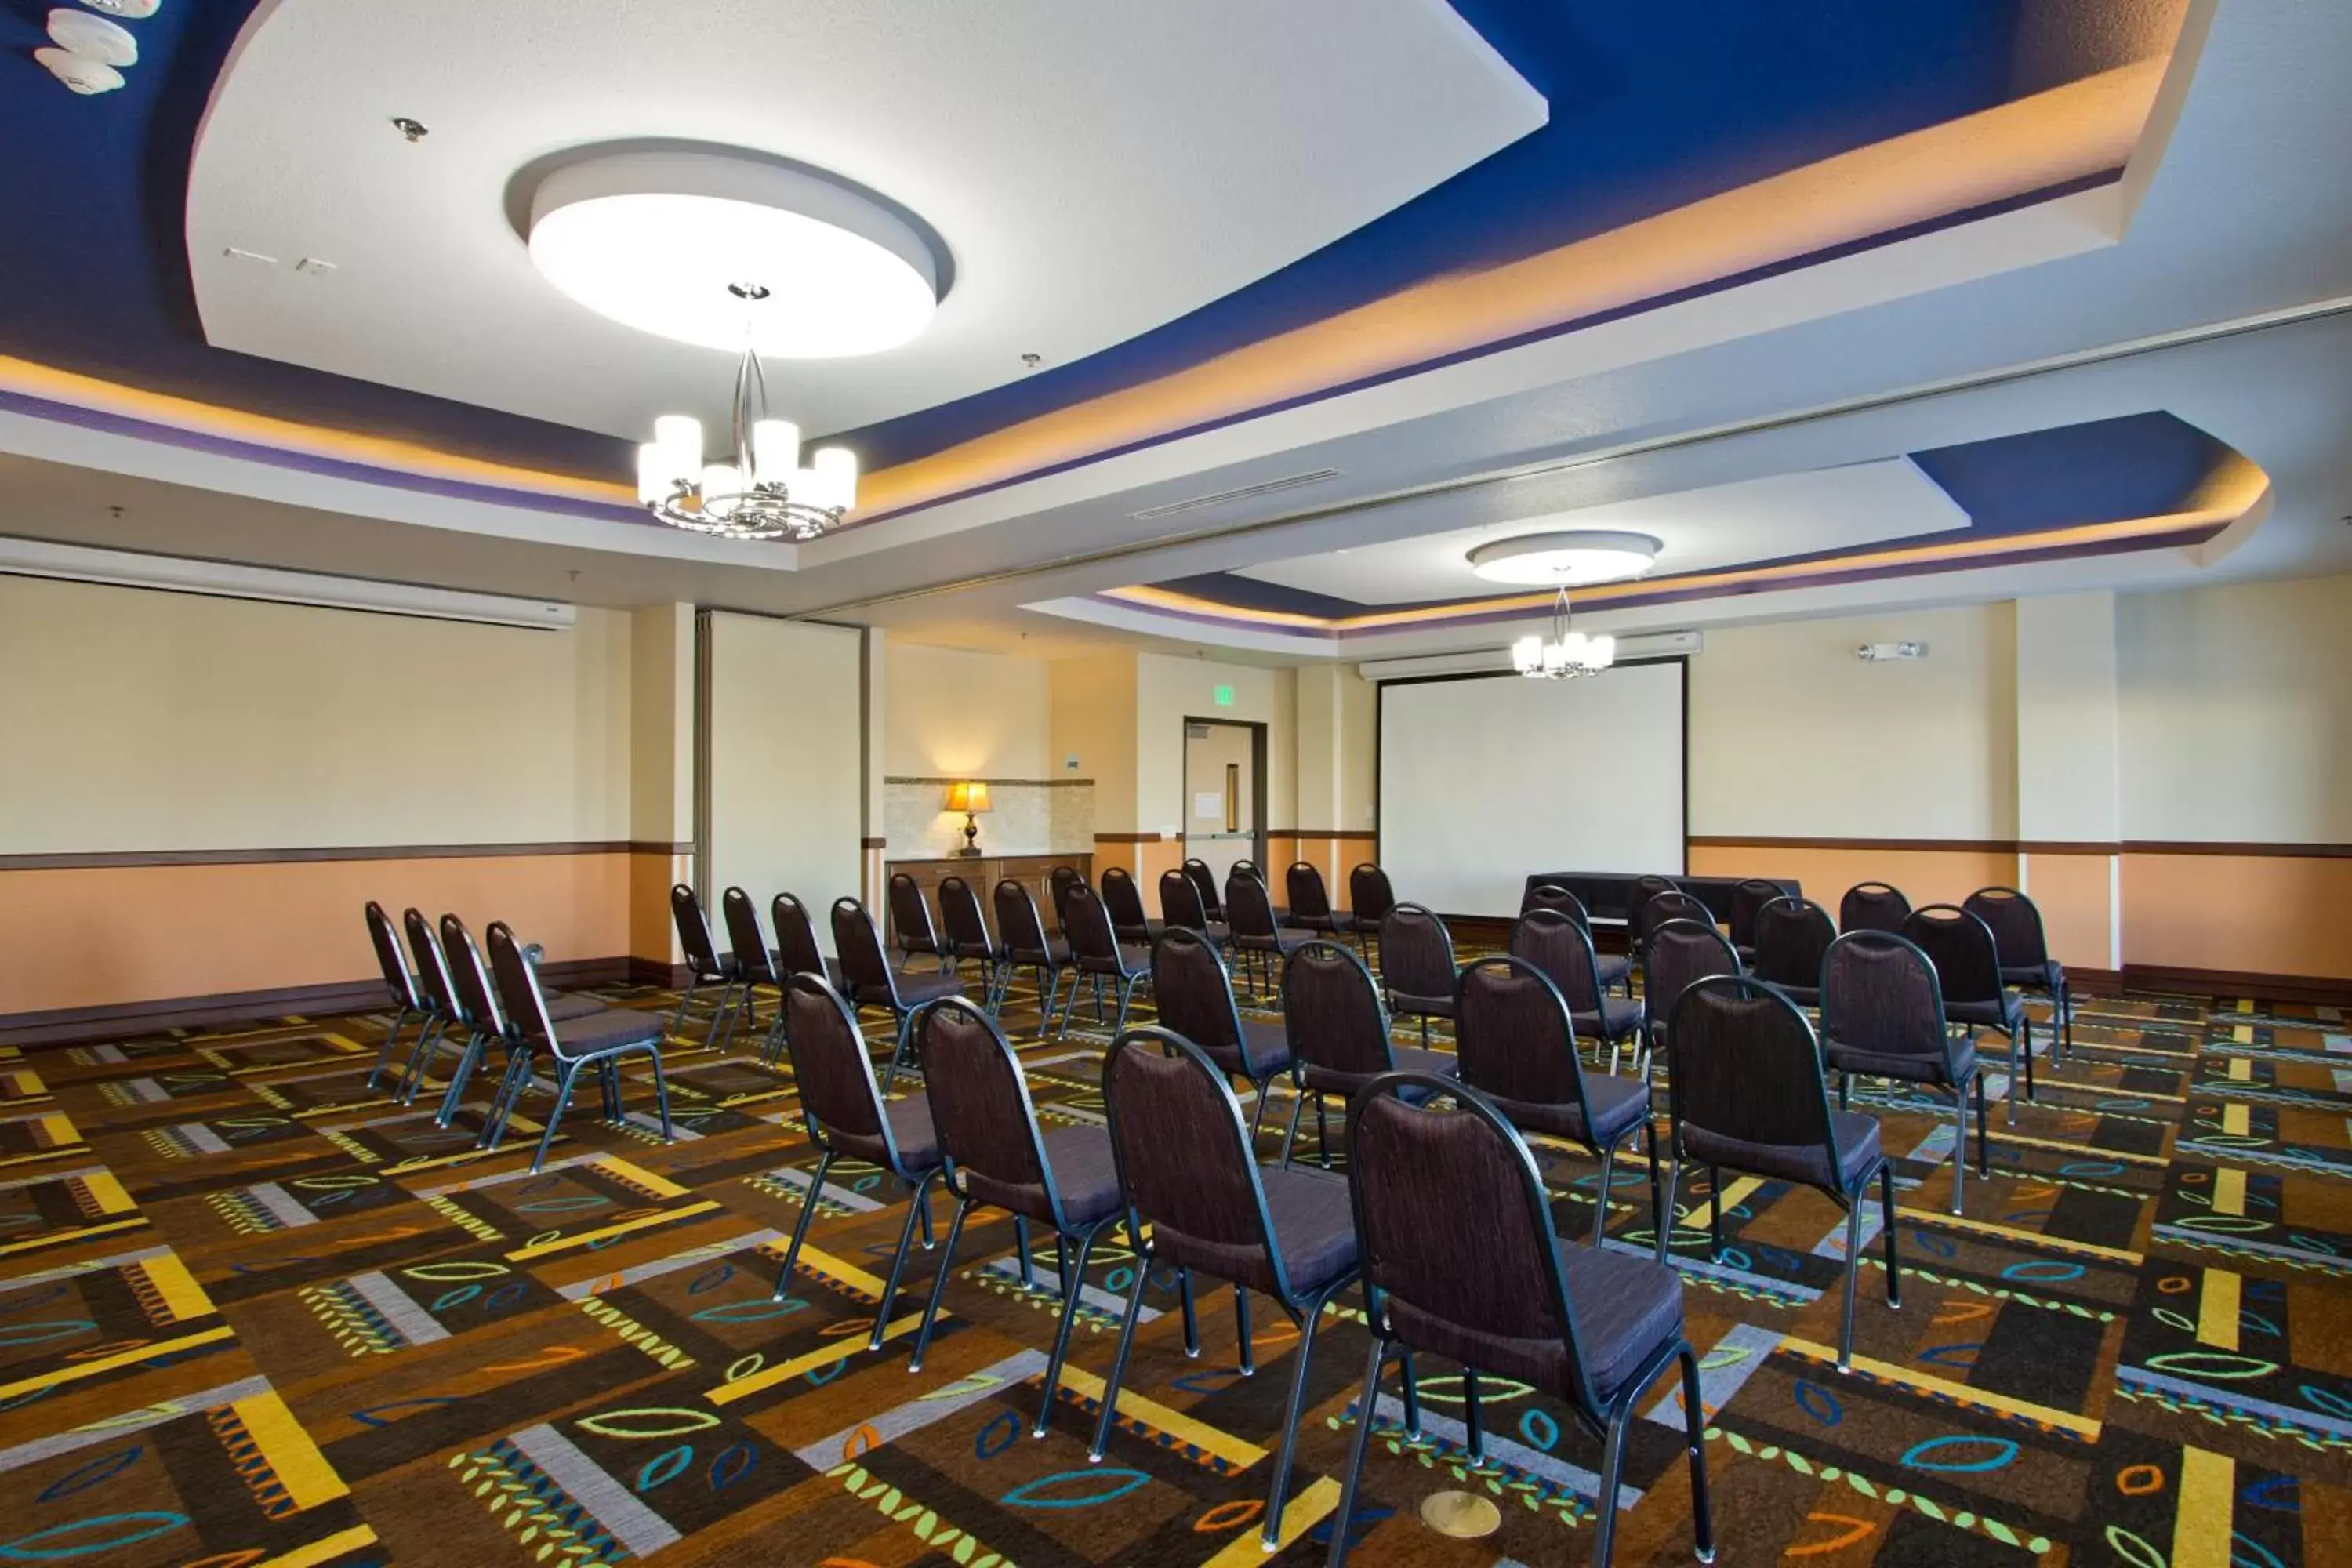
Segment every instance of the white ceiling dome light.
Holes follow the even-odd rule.
[[[782,358],[834,358],[877,353],[907,342],[923,331],[939,304],[940,260],[917,227],[871,197],[816,174],[744,153],[620,152],[565,164],[543,180],[533,195],[528,246],[535,267],[560,290],[586,308],[628,327],[680,342]]]
[[[1486,543],[1469,552],[1467,559],[1474,572],[1483,579],[1513,585],[1577,587],[1643,577],[1653,568],[1662,547],[1660,540],[1646,534],[1611,531],[1586,530],[1537,533]]]

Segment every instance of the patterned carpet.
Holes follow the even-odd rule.
[[[642,1069],[632,1073],[628,1129],[574,1112],[543,1174],[528,1175],[530,1100],[503,1153],[471,1150],[482,1094],[450,1132],[364,1089],[383,1017],[311,1018],[16,1054],[0,1068],[0,1561],[259,1568],[264,1564],[709,1563],[863,1566],[1259,1563],[1257,1523],[1296,1333],[1267,1303],[1255,1311],[1258,1374],[1236,1375],[1231,1293],[1203,1291],[1203,1355],[1184,1359],[1172,1290],[1152,1285],[1113,1446],[1097,1467],[1084,1453],[1131,1259],[1117,1246],[1097,1251],[1062,1405],[1045,1441],[1025,1436],[1054,1321],[1051,1299],[1021,1285],[1002,1217],[971,1226],[924,1372],[905,1365],[920,1294],[904,1298],[883,1352],[864,1347],[903,1200],[878,1172],[836,1165],[791,1297],[769,1294],[810,1170],[789,1076],[676,1042],[669,1056],[679,1138],[659,1142]],[[1904,1308],[1887,1310],[1874,1247],[1863,1275],[1854,1372],[1832,1370],[1843,1222],[1818,1194],[1747,1181],[1684,1192],[1685,1222],[1724,1202],[1729,1247],[1719,1265],[1682,1251],[1688,1334],[1701,1352],[1721,1563],[2118,1563],[2136,1568],[2256,1568],[2352,1561],[2352,1033],[2327,1009],[2138,996],[2084,999],[2074,1059],[1995,1141],[1992,1179],[1969,1182],[1967,1218],[1945,1215],[1949,1121],[1906,1099],[1874,1099],[1898,1172]],[[1547,1401],[1487,1382],[1488,1461],[1466,1462],[1457,1370],[1424,1361],[1424,1436],[1408,1439],[1384,1399],[1353,1535],[1359,1562],[1440,1565],[1585,1561],[1599,1448]],[[1349,1296],[1318,1346],[1280,1563],[1319,1562],[1329,1542],[1365,1344]],[[1671,1379],[1630,1439],[1619,1563],[1690,1562],[1689,1499]],[[1037,1042],[1034,1001],[1017,991],[1010,1018],[1048,1121],[1097,1121],[1100,1035]],[[1454,1540],[1422,1521],[1420,1504],[1439,1490],[1475,1491],[1500,1507],[1494,1534]],[[1595,1194],[1590,1162],[1545,1150],[1562,1234],[1582,1235]],[[1639,1157],[1619,1163],[1612,1238],[1646,1247],[1651,1221]],[[937,1254],[916,1254],[908,1286],[927,1289]]]

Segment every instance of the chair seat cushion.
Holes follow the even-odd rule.
[[[1404,993],[1391,993],[1391,1013],[1398,1016],[1425,1016],[1453,1019],[1455,1016],[1455,998],[1451,995],[1419,995]]]
[[[1072,954],[1066,939],[1057,935],[1048,935],[1045,940],[1047,944],[1042,952],[1036,948],[1008,947],[1010,960],[1017,965],[1032,965],[1047,963],[1056,966],[1069,963]]]
[[[1292,1291],[1302,1294],[1318,1291],[1355,1266],[1358,1249],[1349,1189],[1345,1177],[1303,1168],[1263,1167],[1261,1174],[1276,1242]]]
[[[610,1005],[600,998],[583,994],[559,992],[545,996],[550,1018],[559,1024],[588,1017],[610,1009]]]
[[[1417,1047],[1391,1046],[1391,1055],[1393,1065],[1391,1070],[1427,1074],[1451,1079],[1458,1077],[1458,1059],[1452,1054]],[[1302,1075],[1307,1090],[1350,1096],[1381,1074],[1373,1072],[1352,1072],[1301,1061]],[[1408,1091],[1404,1097],[1410,1104],[1428,1097],[1420,1091]]]
[[[1062,1201],[1065,1218],[1072,1225],[1089,1226],[1119,1209],[1122,1202],[1110,1136],[1106,1127],[1080,1125],[1057,1129],[1045,1133],[1040,1142]]]
[[[1120,940],[1132,942],[1139,941],[1146,948],[1166,930],[1164,922],[1159,920],[1147,918],[1140,927],[1131,924],[1121,924],[1115,929]]]
[[[1517,1127],[1599,1147],[1610,1146],[1638,1127],[1650,1110],[1648,1089],[1641,1081],[1590,1072],[1583,1079],[1585,1095],[1591,1107],[1593,1125],[1587,1129],[1583,1109],[1570,1102],[1546,1103],[1494,1098],[1493,1104]]]
[[[1948,1069],[1944,1057],[1919,1053],[1879,1053],[1843,1045],[1832,1037],[1824,1037],[1822,1042],[1827,1064],[1844,1072],[1929,1084],[1964,1084],[1976,1069],[1977,1053],[1973,1040],[1955,1039],[1950,1047],[1952,1064]]]
[[[1639,1031],[1645,1016],[1645,1003],[1640,998],[1612,997],[1605,994],[1600,997],[1599,1012],[1579,1012],[1572,1015],[1573,1026],[1580,1032],[1595,1035],[1606,1040],[1615,1041]]]
[[[1596,1396],[1607,1403],[1662,1345],[1681,1336],[1682,1292],[1678,1276],[1647,1258],[1559,1240],[1555,1245],[1570,1299],[1577,1318],[1580,1349]],[[1560,1339],[1532,1340],[1475,1331],[1423,1312],[1400,1297],[1390,1297],[1391,1320],[1408,1343],[1488,1373],[1527,1382],[1555,1399],[1574,1399],[1570,1355]]]
[[[2000,1000],[1956,1001],[1947,998],[1945,1006],[1946,1016],[1953,1021],[1998,1028],[2015,1029],[2024,1021],[2022,1000],[2014,991],[2005,990]]]
[[[1282,1023],[1242,1018],[1239,1025],[1248,1060],[1244,1060],[1244,1052],[1226,1046],[1203,1047],[1205,1053],[1226,1073],[1257,1081],[1288,1070],[1293,1060],[1286,1027]]]
[[[1286,923],[1297,929],[1317,933],[1328,934],[1337,929],[1334,916],[1329,914],[1317,915],[1293,914],[1288,917]]]
[[[665,1037],[665,1020],[660,1015],[626,1008],[609,1008],[558,1026],[552,1049],[561,1058],[577,1058],[625,1048],[659,1044]]]
[[[900,1168],[919,1175],[940,1164],[940,1151],[928,1097],[919,1092],[886,1103],[885,1110],[897,1148]],[[825,1133],[840,1152],[877,1164],[887,1164],[881,1139],[870,1135],[846,1132],[828,1127]]]
[[[964,987],[961,979],[952,971],[925,974],[898,974],[894,980],[894,986],[900,1005],[908,1009],[941,997],[964,995]]]
[[[2028,987],[2042,990],[2053,990],[2064,984],[2063,965],[2053,960],[2046,964],[2003,965],[1999,972],[2005,985]]]
[[[1841,1194],[1853,1194],[1881,1161],[1880,1124],[1874,1116],[1832,1110],[1831,1114],[1839,1150],[1839,1169],[1832,1172],[1826,1151],[1819,1144],[1768,1144],[1727,1137],[1687,1123],[1681,1130],[1684,1158],[1708,1164],[1728,1166],[1750,1173],[1801,1183]]]
[[[1596,975],[1600,986],[1604,989],[1622,985],[1630,978],[1633,963],[1629,955],[1601,954],[1596,957]]]
[[[1234,938],[1238,946],[1250,951],[1289,952],[1318,939],[1314,931],[1279,925],[1272,935],[1240,934]]]

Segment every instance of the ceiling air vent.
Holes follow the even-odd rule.
[[[1129,515],[1135,520],[1150,521],[1224,504],[1265,496],[1316,484],[1339,477],[1339,469],[1323,468],[1138,510]]]

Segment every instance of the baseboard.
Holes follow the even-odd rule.
[[[2251,998],[2343,1006],[2352,1005],[2352,978],[2275,974],[2126,963],[2122,973],[2123,985],[2131,990],[2182,993],[2218,997]]]
[[[294,1016],[308,1016],[385,1009],[389,1004],[380,978],[311,985],[169,998],[0,1016],[0,1045],[37,1047],[118,1039],[174,1028],[198,1027]],[[617,957],[549,963],[542,967],[541,975],[551,987],[587,987],[629,984],[668,985],[670,966],[634,958]]]
[[[630,984],[662,989],[682,990],[692,981],[690,967],[682,963],[666,963],[660,961],[633,957],[625,961],[625,982]]]

